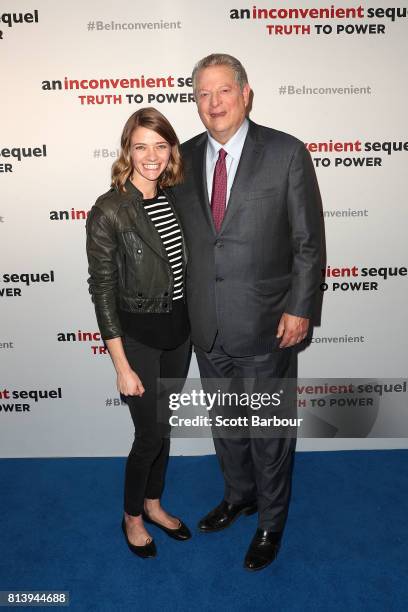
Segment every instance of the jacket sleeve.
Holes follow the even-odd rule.
[[[307,318],[311,318],[315,309],[317,294],[321,276],[321,254],[322,250],[321,213],[321,200],[313,163],[311,158],[303,143],[299,144],[293,155],[289,170],[287,200],[289,221],[291,228],[291,237],[293,257],[292,266],[292,283],[285,310],[287,313]]]
[[[98,208],[94,205],[87,219],[86,230],[87,235],[86,246],[89,269],[89,290],[91,294],[101,335],[104,340],[115,338],[123,335],[117,311],[118,273],[117,258],[117,243],[115,230],[112,221]]]

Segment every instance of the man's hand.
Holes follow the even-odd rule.
[[[283,338],[279,346],[280,348],[284,348],[296,345],[305,339],[309,326],[309,319],[297,316],[291,315],[287,313],[283,313],[278,326],[276,337],[279,338]]]

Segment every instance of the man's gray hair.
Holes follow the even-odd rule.
[[[226,66],[232,69],[234,73],[235,79],[241,90],[242,91],[244,87],[248,82],[246,71],[240,61],[236,58],[228,54],[216,53],[209,55],[198,61],[194,67],[192,74],[193,87],[193,91],[196,91],[196,87],[197,75],[200,70],[213,66]]]

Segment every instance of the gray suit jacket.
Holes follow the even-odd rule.
[[[185,233],[188,255],[186,290],[194,344],[208,352],[218,331],[225,351],[234,356],[246,356],[271,352],[277,348],[276,329],[283,312],[308,318],[312,316],[319,284],[321,263],[320,198],[313,163],[302,142],[287,134],[254,123],[251,121],[220,233],[215,231],[207,192],[205,170],[206,132],[182,145],[186,176],[184,184],[176,188],[176,205]]]

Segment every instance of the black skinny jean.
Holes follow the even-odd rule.
[[[125,353],[131,367],[139,376],[145,389],[143,397],[131,396],[125,396],[135,428],[135,438],[127,460],[125,476],[124,507],[126,513],[135,516],[140,515],[143,511],[144,499],[160,499],[163,490],[170,445],[170,426],[165,427],[157,421],[157,378],[172,378],[185,379],[188,369],[190,353],[190,339],[174,349],[164,350],[149,347],[125,335],[123,342]]]

